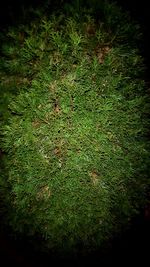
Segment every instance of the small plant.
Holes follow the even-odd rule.
[[[65,5],[63,10],[56,14],[49,16],[41,11],[41,15],[29,25],[22,25],[16,28],[10,28],[3,37],[1,69],[1,93],[3,98],[2,137],[2,148],[5,153],[5,167],[1,176],[2,194],[6,191],[7,201],[10,208],[7,214],[7,222],[16,233],[21,233],[31,236],[40,235],[43,241],[41,246],[62,253],[71,251],[75,253],[91,251],[101,246],[114,235],[129,225],[130,221],[139,211],[146,201],[148,153],[146,138],[148,124],[146,119],[147,105],[144,82],[141,77],[143,65],[139,50],[135,45],[139,36],[137,27],[122,17],[122,11],[115,6],[104,1],[100,9],[102,21],[96,21],[93,10],[83,6],[80,9],[78,0],[78,17],[73,6]]]

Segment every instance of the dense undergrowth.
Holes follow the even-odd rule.
[[[22,233],[28,236],[40,235],[43,239],[42,247],[61,252],[68,251],[91,251],[101,246],[104,242],[129,225],[130,221],[140,210],[146,202],[146,194],[148,186],[148,142],[146,138],[148,129],[148,122],[147,117],[148,107],[145,83],[143,79],[143,62],[137,45],[141,35],[138,25],[130,21],[130,17],[124,13],[115,5],[104,1],[94,10],[87,5],[81,6],[77,0],[77,5],[64,4],[63,9],[50,13],[48,8],[29,10],[34,19],[29,23],[25,23],[10,27],[1,33],[2,47],[0,69],[1,79],[2,145],[3,162],[1,180],[1,195],[7,208],[5,219],[16,233]]]

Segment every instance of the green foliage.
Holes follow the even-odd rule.
[[[11,28],[3,35],[1,71],[1,90],[4,103],[2,107],[4,113],[2,127],[2,147],[6,154],[5,164],[8,176],[3,174],[1,180],[3,191],[5,182],[9,185],[9,204],[11,208],[8,215],[8,221],[15,231],[31,235],[40,234],[43,238],[45,247],[60,251],[71,250],[76,251],[79,247],[90,251],[100,245],[123,227],[125,227],[146,201],[148,153],[146,134],[148,124],[146,119],[147,105],[146,98],[144,94],[145,86],[141,78],[143,65],[139,52],[135,45],[138,35],[138,27],[127,20],[127,16],[122,18],[121,10],[114,5],[104,1],[101,9],[103,21],[97,22],[91,9],[80,8],[77,0],[78,16],[73,6],[66,4],[62,12],[48,16],[41,11],[41,15],[29,25],[22,25],[16,28]],[[128,46],[124,43],[128,39]],[[121,21],[120,26],[117,21]]]

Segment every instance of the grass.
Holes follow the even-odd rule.
[[[83,6],[81,9],[77,0],[78,13],[73,5],[66,3],[63,10],[57,11],[51,14],[46,13],[40,9],[33,11],[34,19],[30,22],[11,27],[2,34],[1,84],[2,106],[2,147],[4,164],[1,179],[1,191],[7,203],[7,223],[13,228],[16,233],[22,233],[28,236],[40,235],[43,239],[42,246],[54,251],[67,252],[91,251],[101,246],[114,235],[129,225],[132,219],[146,203],[146,194],[148,186],[147,168],[148,164],[148,142],[146,138],[148,126],[147,116],[148,108],[146,89],[143,79],[143,63],[137,43],[140,39],[140,33],[139,26],[131,21],[129,17],[114,4],[105,2],[98,7],[98,20],[92,8]]]

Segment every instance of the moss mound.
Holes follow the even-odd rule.
[[[139,210],[145,202],[145,196],[147,185],[147,176],[146,172],[148,157],[148,151],[146,147],[145,136],[147,125],[145,118],[146,110],[146,98],[144,94],[145,86],[141,77],[143,67],[142,60],[136,45],[139,35],[138,25],[130,22],[130,18],[119,9],[116,5],[103,2],[98,9],[98,19],[94,14],[94,10],[83,7],[76,11],[74,6],[66,4],[63,11],[50,14],[38,10],[32,11],[35,19],[30,23],[10,28],[3,36],[1,71],[2,81],[1,85],[5,109],[3,120],[3,141],[2,146],[5,153],[5,171],[1,179],[2,189],[7,182],[8,201],[10,208],[8,215],[9,224],[17,231],[32,236],[39,233],[43,238],[43,244],[50,249],[63,251],[91,250],[101,245],[115,233],[128,225],[131,219]]]

